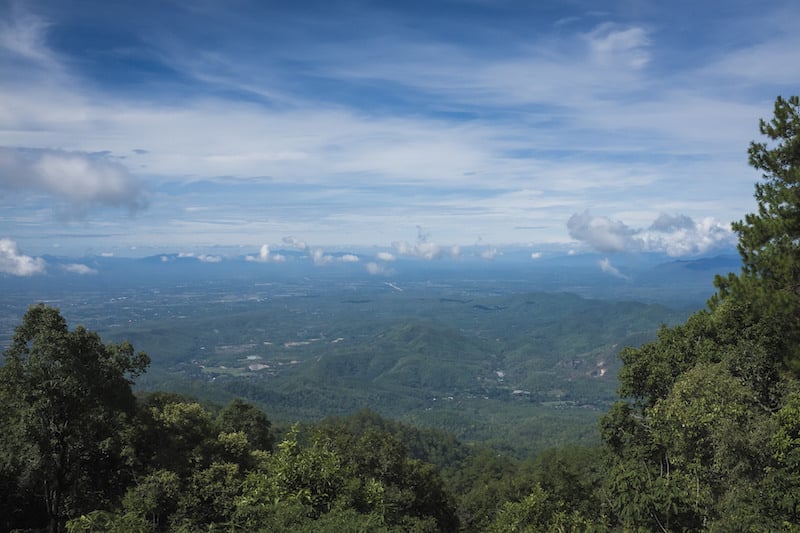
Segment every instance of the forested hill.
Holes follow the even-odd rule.
[[[707,306],[680,325],[662,328],[654,341],[621,351],[619,398],[601,420],[599,446],[556,448],[520,462],[479,446],[467,446],[443,432],[416,429],[367,411],[276,432],[264,411],[238,399],[220,408],[174,393],[133,394],[132,384],[147,368],[151,359],[126,342],[104,344],[98,335],[80,326],[71,330],[58,310],[42,304],[31,306],[17,327],[0,375],[0,528],[78,532],[101,531],[695,531],[800,531],[800,98],[776,99],[773,119],[759,125],[766,142],[750,144],[750,163],[764,175],[754,191],[759,209],[732,226],[738,234],[742,271],[716,278],[716,293]],[[457,340],[436,329],[414,324],[382,330],[372,339],[378,344],[435,345]],[[346,364],[317,370],[347,375]],[[468,361],[477,352],[467,343],[459,345]],[[376,379],[389,371],[378,362],[371,371]]]
[[[443,428],[465,441],[486,443],[520,457],[566,442],[597,443],[596,420],[614,402],[619,364],[616,355],[620,347],[652,340],[661,323],[677,324],[688,315],[659,305],[589,299],[562,293],[485,294],[483,289],[466,293],[404,283],[402,293],[383,287],[336,288],[302,298],[270,298],[230,313],[198,312],[178,320],[150,320],[111,329],[104,337],[116,341],[128,340],[153,356],[152,366],[138,384],[148,390],[175,390],[225,403],[238,396],[262,407],[278,422],[314,421],[328,415],[345,415],[364,408],[417,425]]]

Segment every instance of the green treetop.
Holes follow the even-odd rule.
[[[8,494],[0,494],[0,500],[25,490],[42,496],[43,509],[49,519],[49,532],[62,531],[66,518],[92,508],[104,499],[115,495],[123,484],[123,453],[122,430],[135,406],[135,400],[131,390],[131,379],[145,370],[150,361],[144,353],[135,354],[130,343],[103,344],[99,336],[79,326],[71,332],[57,309],[40,304],[30,307],[16,331],[11,346],[5,351],[5,364],[0,369],[0,397],[3,401],[3,430],[0,436],[0,471],[16,480]]]
[[[745,220],[734,223],[732,227],[739,235],[738,248],[743,261],[740,275],[718,276],[715,282],[720,294],[712,300],[712,306],[727,298],[749,302],[756,317],[779,321],[786,334],[788,343],[796,346],[800,335],[800,97],[794,96],[787,99],[778,97],[775,103],[773,120],[760,122],[760,133],[768,138],[768,142],[752,142],[749,151],[749,163],[762,172],[763,182],[756,183],[754,196],[758,203],[758,212],[746,215]],[[789,365],[796,370],[800,362],[795,349],[787,353]]]

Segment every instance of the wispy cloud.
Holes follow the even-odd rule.
[[[98,270],[83,264],[76,263],[72,263],[63,265],[63,269],[68,272],[75,274],[82,275],[93,275],[98,273]]]
[[[620,64],[624,67],[639,69],[645,66],[650,61],[650,54],[647,48],[650,42],[645,29],[640,27],[632,27],[624,28],[612,23],[603,23],[591,30],[585,37],[589,45],[592,57],[598,64],[605,66],[616,64]]]
[[[602,271],[620,279],[628,279],[628,277],[620,272],[617,268],[613,266],[608,258],[605,258],[597,262],[601,270]]]
[[[21,3],[12,3],[11,15],[5,20],[0,22],[0,50],[7,54],[50,67],[55,63],[53,55],[46,43],[47,28],[51,25],[40,17],[21,8]]]
[[[311,14],[294,4],[197,7],[180,3],[161,4],[162,18],[145,7],[117,3],[90,16],[107,34],[98,40],[82,14],[58,2],[8,2],[0,12],[0,148],[0,187],[11,194],[0,197],[0,212],[11,235],[45,233],[59,222],[43,223],[49,212],[123,226],[131,244],[185,245],[231,243],[257,247],[265,240],[293,250],[311,250],[298,234],[317,245],[394,243],[393,254],[429,259],[457,255],[457,249],[436,242],[469,243],[477,234],[498,245],[519,239],[539,243],[568,242],[570,237],[593,244],[600,251],[662,249],[672,254],[696,253],[724,240],[724,221],[739,219],[751,203],[753,177],[742,154],[775,95],[794,90],[800,67],[792,54],[800,44],[794,21],[800,13],[795,2],[780,0],[756,7],[736,2],[721,25],[712,23],[720,11],[699,4],[690,20],[678,6],[648,0],[634,3],[602,2],[591,15],[569,3],[543,11],[528,3],[488,3],[480,7],[446,3],[360,5],[359,10],[331,2]],[[650,213],[680,212],[696,221],[694,228],[660,230],[628,217],[570,219],[580,212],[622,213],[633,204]],[[438,240],[404,241],[403,232],[417,223],[433,230]],[[108,207],[135,211],[149,205],[149,216],[121,223]],[[93,242],[87,229],[85,242],[70,243],[77,249],[107,245]],[[251,257],[256,261],[282,260],[268,251]],[[182,20],[178,27],[161,20]]]

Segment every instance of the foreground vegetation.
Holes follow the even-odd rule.
[[[800,98],[777,99],[773,121],[760,124],[769,141],[750,145],[750,162],[765,174],[755,190],[760,210],[735,225],[743,264],[741,273],[716,279],[717,292],[705,310],[695,313],[682,325],[661,330],[656,341],[621,352],[620,398],[601,421],[602,447],[557,448],[521,462],[463,444],[444,433],[414,429],[367,412],[291,429],[277,443],[270,422],[261,410],[236,399],[221,410],[175,394],[158,393],[135,397],[130,386],[150,361],[126,343],[104,345],[97,335],[79,327],[71,332],[57,310],[41,305],[31,307],[18,328],[0,373],[0,423],[0,529],[48,527],[50,531],[527,531],[800,531]]]

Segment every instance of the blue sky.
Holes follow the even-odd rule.
[[[191,253],[203,258],[250,254],[255,259],[287,246],[327,251],[366,248],[385,255],[453,256],[474,245],[488,258],[507,245],[529,246],[534,257],[553,251],[659,252],[688,257],[735,243],[728,224],[754,209],[752,191],[759,174],[747,166],[747,145],[758,136],[757,119],[770,116],[775,96],[797,94],[800,77],[800,5],[795,1],[664,2],[647,0],[530,2],[509,0],[391,1],[39,1],[0,2],[0,270],[10,273],[36,272],[40,255]]]

